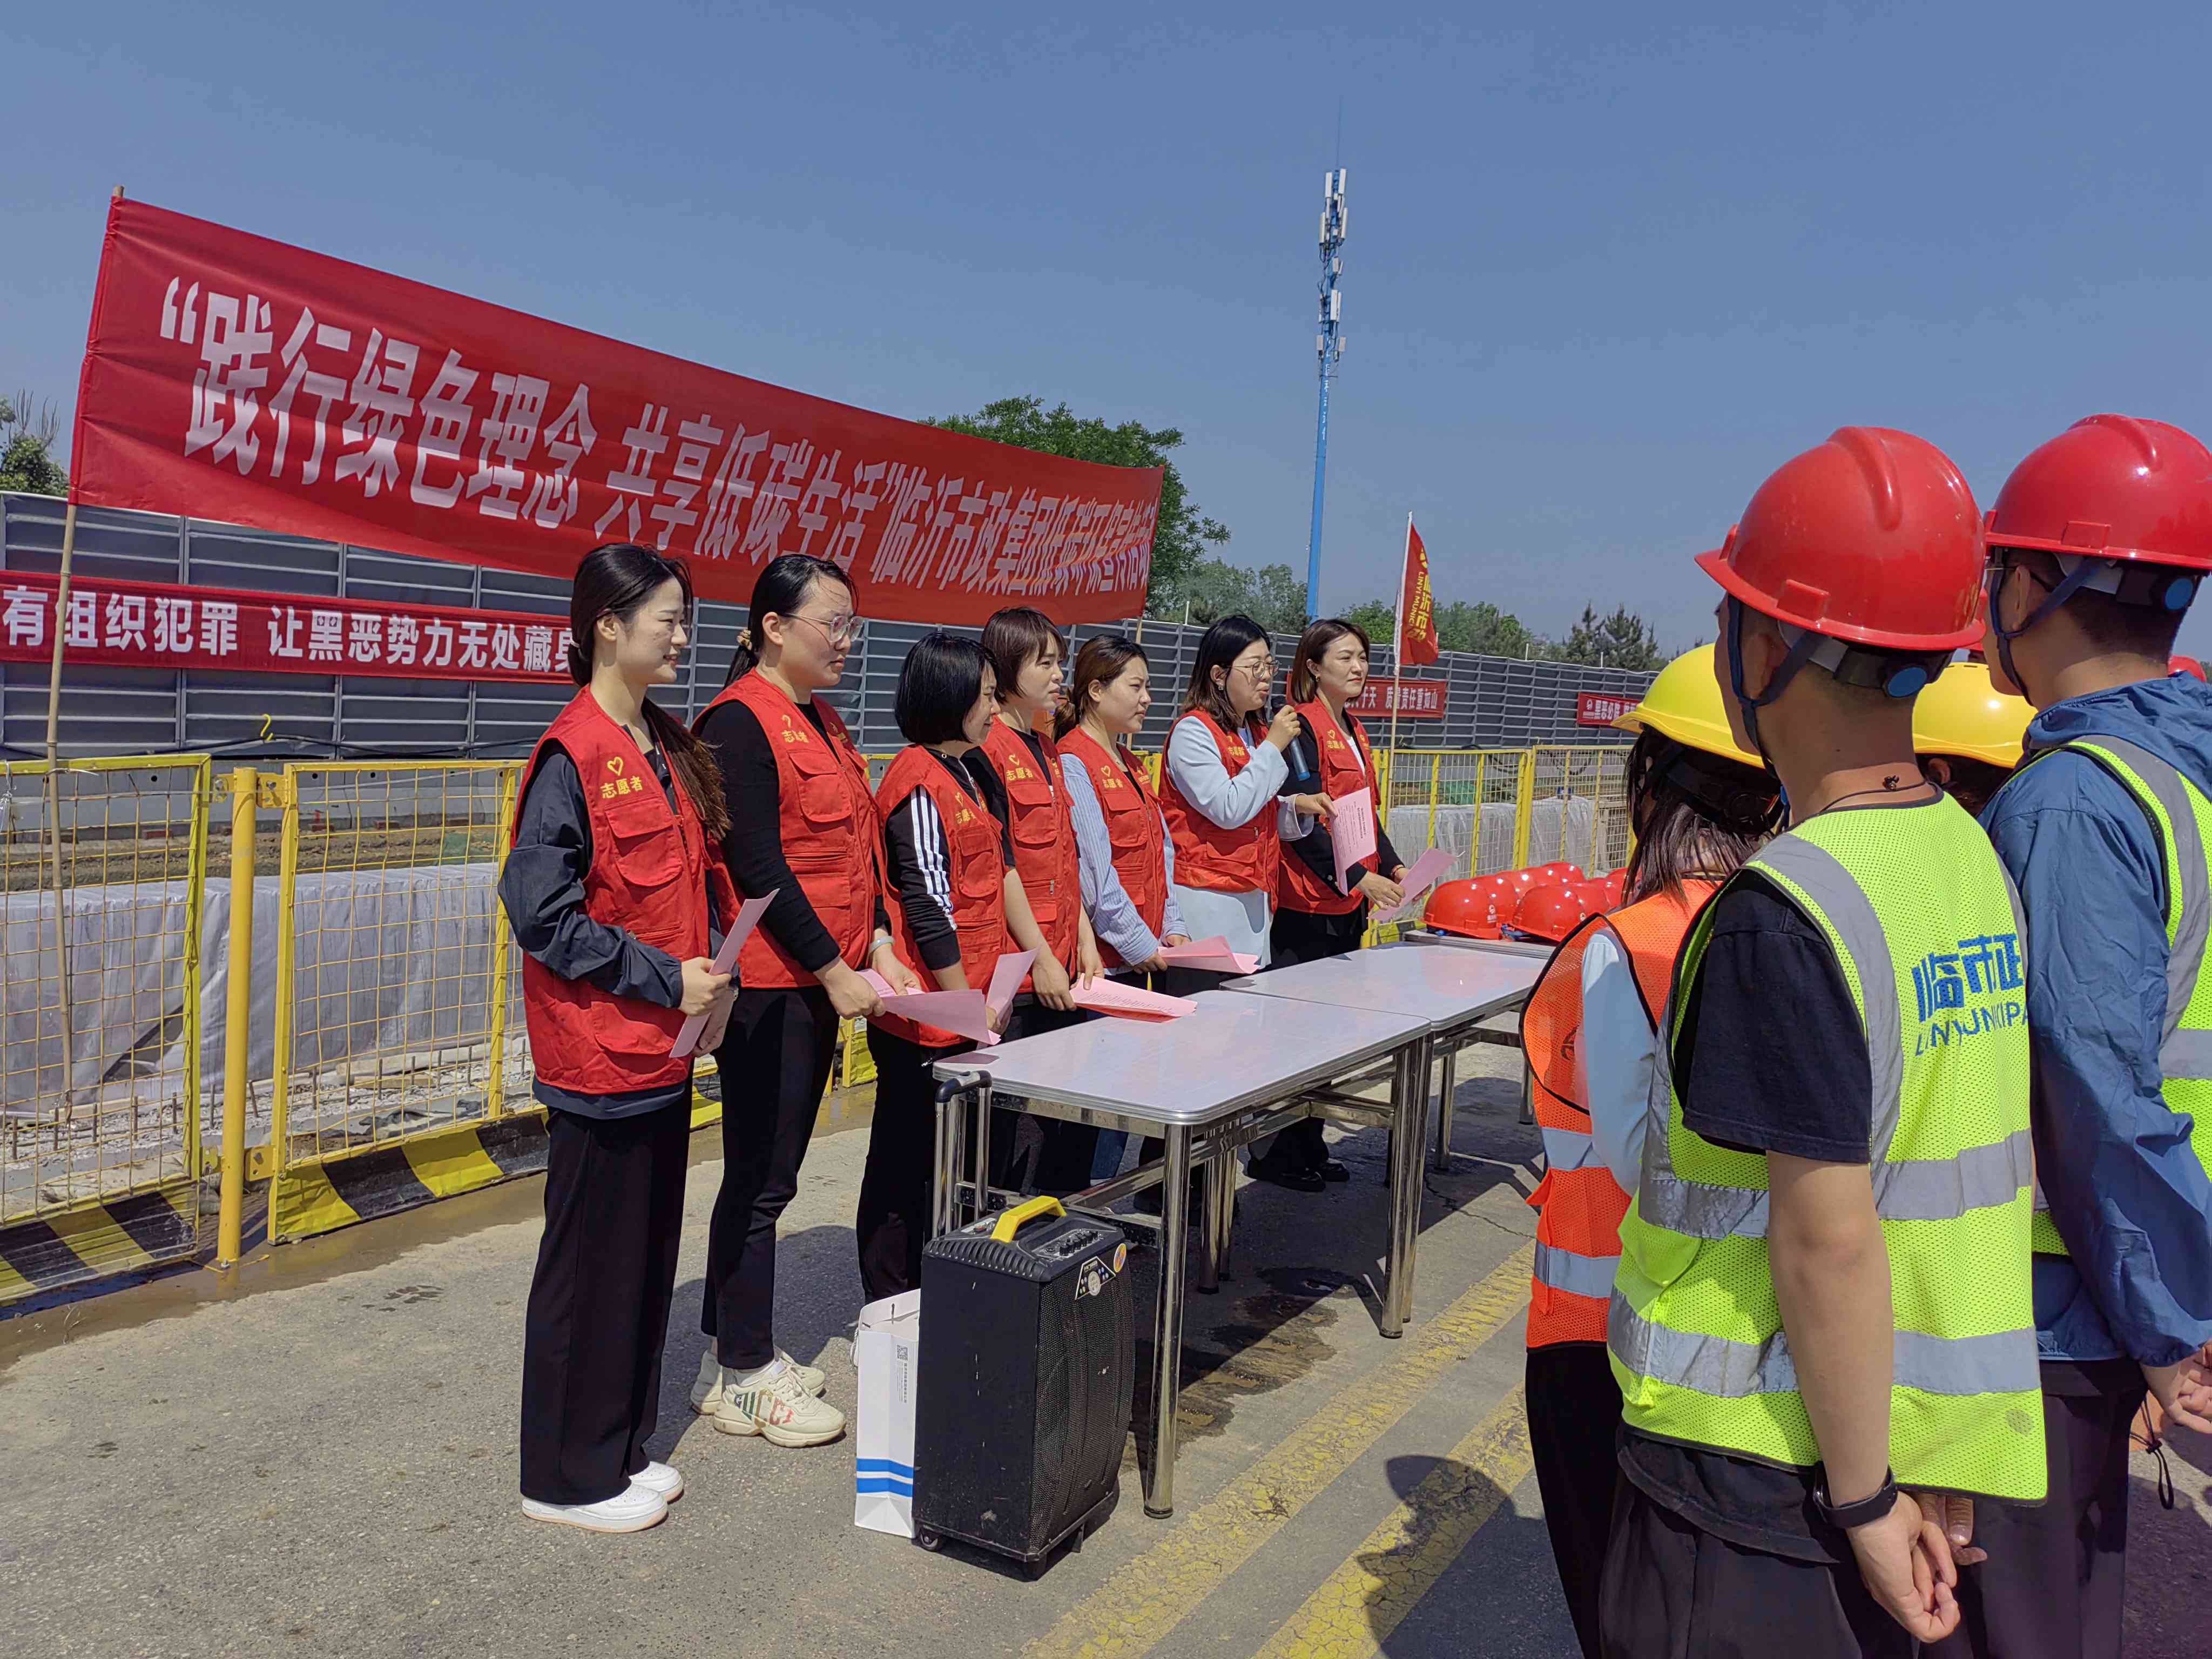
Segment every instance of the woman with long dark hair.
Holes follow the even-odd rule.
[[[1670,663],[1620,726],[1639,733],[1627,757],[1625,784],[1634,837],[1624,909],[1588,920],[1567,936],[1544,969],[1524,1009],[1522,1031],[1547,1169],[1528,1202],[1538,1209],[1537,1251],[1528,1322],[1527,1402],[1531,1448],[1555,1560],[1584,1655],[1597,1656],[1599,1584],[1611,1517],[1621,1402],[1606,1351],[1607,1309],[1620,1254],[1619,1225],[1636,1188],[1662,1016],[1680,949],[1698,915],[1717,890],[1764,842],[1779,821],[1778,785],[1731,736],[1711,647],[1700,647]]]
[[[1366,684],[1370,651],[1365,633],[1350,622],[1326,618],[1310,624],[1299,641],[1290,674],[1289,705],[1299,720],[1299,732],[1285,753],[1290,773],[1285,793],[1315,793],[1333,801],[1364,789],[1368,795],[1376,823],[1376,853],[1347,870],[1347,884],[1338,885],[1334,840],[1326,822],[1285,847],[1275,893],[1277,903],[1271,927],[1272,966],[1280,968],[1357,950],[1364,936],[1370,904],[1388,909],[1401,902],[1404,866],[1390,841],[1368,732],[1351,707]],[[1310,1117],[1285,1131],[1249,1166],[1255,1177],[1310,1190],[1314,1176],[1331,1182],[1349,1180],[1347,1167],[1328,1155],[1322,1121]]]
[[[993,806],[1008,829],[1026,902],[1008,916],[1016,947],[1037,952],[1015,1004],[1007,1034],[1017,1038],[1062,1028],[1090,1018],[1073,1002],[1073,981],[1103,973],[1097,942],[1081,899],[1079,857],[1060,758],[1052,734],[1063,680],[1061,638],[1049,618],[1032,608],[1002,609],[987,622],[981,641],[994,672],[1000,712],[977,752]],[[1095,1127],[1003,1111],[994,1115],[994,1182],[1003,1186],[1063,1195],[1087,1186],[1097,1139]]]
[[[1271,957],[1270,927],[1283,842],[1302,837],[1328,809],[1325,799],[1311,793],[1277,801],[1290,775],[1285,753],[1301,729],[1296,711],[1285,705],[1269,719],[1265,714],[1275,672],[1267,634],[1249,617],[1232,614],[1212,623],[1202,637],[1166,751],[1160,794],[1176,855],[1175,900],[1194,937],[1224,936],[1235,951],[1258,956],[1263,967]]]
[[[684,1488],[680,1475],[644,1452],[656,1425],[661,1358],[676,1273],[688,1154],[692,1060],[672,1054],[684,1019],[706,1013],[711,1036],[730,1014],[727,979],[712,973],[712,951],[737,908],[720,847],[725,814],[721,780],[706,748],[649,699],[649,687],[672,683],[691,632],[692,592],[684,565],[643,547],[617,543],[591,551],[574,578],[568,665],[579,690],[538,743],[526,767],[499,894],[523,953],[524,998],[538,1099],[550,1109],[544,1230],[525,1316],[520,1486],[527,1516],[596,1531],[630,1533],[658,1523]]]
[[[853,581],[836,564],[800,554],[772,559],[758,576],[726,685],[696,724],[721,766],[728,823],[724,848],[736,886],[747,896],[775,896],[738,957],[739,991],[716,1060],[723,1085],[724,1180],[711,1219],[702,1327],[714,1340],[692,1391],[693,1404],[720,1431],[789,1447],[823,1444],[842,1435],[844,1414],[820,1398],[824,1374],[782,1351],[773,1338],[777,1220],[791,1200],[830,1073],[842,1018],[874,1018],[883,1005],[860,970],[870,965],[896,988],[917,982],[895,951],[883,901],[883,847],[866,763],[822,692],[838,683],[858,627]]]
[[[1027,911],[1010,837],[988,804],[976,770],[976,752],[998,711],[994,670],[979,643],[940,630],[916,643],[902,664],[895,703],[897,724],[908,743],[887,769],[876,797],[884,822],[890,885],[898,898],[891,917],[901,954],[947,990],[988,989],[1000,956],[1011,949],[1010,914]],[[887,1014],[868,1026],[868,1043],[877,1070],[874,1112],[855,1224],[866,1298],[873,1302],[916,1287],[927,1232],[935,1121],[933,1064],[975,1045],[955,1034]]]

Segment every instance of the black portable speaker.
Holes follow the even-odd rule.
[[[917,1393],[915,1520],[918,1541],[933,1549],[946,1535],[1019,1559],[1033,1570],[1065,1539],[1103,1520],[1117,1498],[1119,1471],[1133,1400],[1133,1319],[1126,1239],[1110,1224],[1065,1214],[1056,1199],[1034,1200],[928,1243],[922,1255],[923,1327]]]

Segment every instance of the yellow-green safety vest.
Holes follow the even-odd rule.
[[[2046,1462],[2031,1285],[2031,1146],[2022,927],[2016,892],[1985,836],[1963,809],[1945,797],[1926,805],[1828,812],[1773,841],[1735,878],[1765,880],[1826,935],[1860,1015],[1873,1078],[1870,1178],[1889,1261],[1895,1328],[1889,1459],[1899,1483],[2024,1502],[2045,1497]],[[1820,1461],[1777,1304],[1767,1246],[1768,1160],[1711,1144],[1685,1127],[1672,1061],[1720,902],[1706,908],[1686,945],[1662,1027],[1638,1195],[1621,1228],[1623,1254],[1608,1317],[1608,1345],[1629,1426],[1648,1435],[1792,1468]],[[1792,1040],[1778,1019],[1771,1040]]]
[[[2176,768],[2131,742],[2102,736],[2038,750],[2029,765],[2063,750],[2081,753],[2104,768],[2137,799],[2159,836],[2166,875],[2167,961],[2166,1011],[2159,1058],[2163,1078],[2162,1092],[2169,1109],[2191,1115],[2192,1150],[2212,1174],[2212,973],[2207,972],[2207,932],[2212,932],[2212,801]],[[2033,1249],[2041,1255],[2069,1254],[2038,1186],[2034,1194]]]

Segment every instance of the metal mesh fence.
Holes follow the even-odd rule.
[[[201,1173],[202,916],[213,772],[207,756],[180,755],[148,758],[68,760],[52,775],[43,763],[0,763],[0,1230],[33,1221],[70,1234],[71,1216],[135,1195],[177,1189],[187,1220],[197,1214],[188,1190]],[[115,1241],[126,1256],[134,1253],[127,1235]],[[99,1247],[79,1238],[77,1255]]]

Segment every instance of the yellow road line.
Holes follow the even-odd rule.
[[[1133,1659],[1152,1650],[1343,1471],[1370,1449],[1443,1376],[1517,1316],[1527,1299],[1534,1248],[1524,1244],[1435,1319],[1408,1332],[1408,1352],[1374,1376],[1352,1382],[1221,1492],[1176,1522],[1160,1543],[1125,1565],[1024,1650],[1030,1659]]]
[[[1522,1392],[1517,1386],[1486,1419],[1470,1432],[1259,1650],[1257,1659],[1370,1659],[1533,1468]]]

